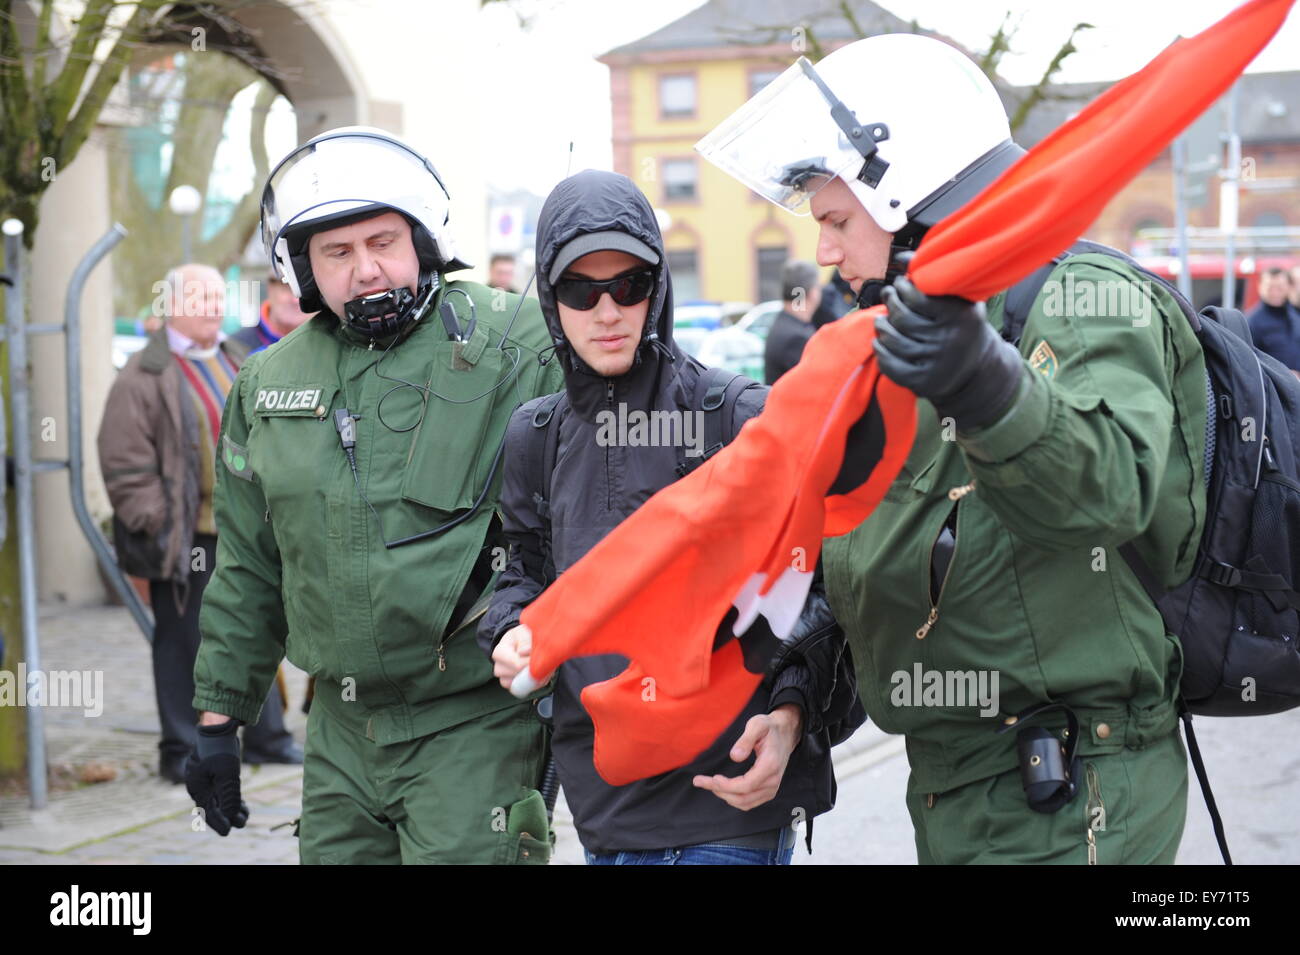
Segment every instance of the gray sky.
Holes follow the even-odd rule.
[[[516,5],[530,20],[524,29],[508,5],[492,4],[482,11],[485,60],[500,62],[503,68],[491,71],[482,99],[528,143],[528,150],[487,148],[487,182],[498,188],[525,187],[544,195],[566,172],[570,139],[574,142],[573,170],[611,167],[609,71],[593,57],[664,26],[702,4],[702,0],[522,0]],[[1049,3],[1012,0],[886,0],[880,4],[899,16],[948,35],[972,49],[982,50],[1008,9],[1021,21],[1013,52],[1004,59],[1001,72],[1011,83],[1034,83],[1073,25],[1082,20],[1095,25],[1076,40],[1079,51],[1067,60],[1058,78],[1066,82],[1116,79],[1138,70],[1177,36],[1196,33],[1237,5],[1229,0],[1095,0]],[[1272,43],[1250,67],[1250,71],[1300,70],[1300,15],[1294,12]],[[501,143],[489,122],[486,135]]]

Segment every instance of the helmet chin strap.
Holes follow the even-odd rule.
[[[398,333],[421,318],[440,286],[438,272],[431,272],[418,285],[419,295],[413,295],[408,288],[402,287],[356,298],[344,304],[344,321],[350,328],[371,339],[383,338]]]
[[[857,296],[856,307],[862,309],[869,308],[882,303],[881,294],[885,286],[892,284],[892,278],[888,276],[884,279],[869,279],[864,281]]]
[[[890,248],[890,259],[883,279],[868,279],[863,282],[857,297],[856,307],[862,309],[882,304],[881,294],[884,288],[893,284],[898,277],[906,273],[908,263],[899,259],[900,253],[910,252],[914,250],[919,242],[919,236],[913,241],[901,241],[897,234]]]

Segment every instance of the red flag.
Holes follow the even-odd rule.
[[[846,533],[870,515],[909,452],[916,419],[912,395],[878,375],[871,346],[876,309],[856,313],[823,328],[810,341],[799,364],[773,387],[763,414],[744,425],[737,439],[686,478],[660,491],[547,589],[521,616],[534,635],[530,672],[543,681],[567,658],[617,652],[634,660],[620,677],[586,688],[582,697],[596,727],[595,766],[605,780],[617,786],[689,763],[734,720],[759,683],[759,676],[745,671],[735,642],[712,651],[715,629],[732,605],[738,607],[737,634],[762,612],[777,636],[785,636],[804,599],[823,536]],[[1011,286],[1076,241],[1110,198],[1223,92],[1280,27],[1293,0],[1252,0],[1198,36],[1174,44],[1138,73],[1117,84],[1042,142],[971,203],[930,231],[912,263],[910,277],[928,294],[952,294],[981,301]],[[874,399],[886,424],[885,453],[865,484],[848,495],[825,496],[842,464],[846,432]]]

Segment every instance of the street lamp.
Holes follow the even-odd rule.
[[[202,198],[198,190],[190,185],[180,185],[171,192],[169,199],[169,206],[172,212],[182,218],[182,261],[188,263],[191,259],[191,218],[200,209]]]

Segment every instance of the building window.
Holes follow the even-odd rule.
[[[659,77],[659,91],[660,115],[662,119],[694,118],[696,111],[696,79],[694,74],[667,74]]]
[[[763,69],[749,72],[749,86],[748,95],[750,99],[780,75],[782,71],[778,69]]]
[[[688,201],[697,199],[697,166],[693,159],[685,158],[683,159],[666,159],[662,161],[661,166],[664,188],[664,201]]]
[[[1269,210],[1260,213],[1255,216],[1251,222],[1251,227],[1256,228],[1285,228],[1287,224],[1284,216],[1279,212],[1273,210]]]
[[[698,271],[697,254],[696,250],[669,250],[666,254],[676,302],[680,303],[700,298],[700,287]]]
[[[788,247],[759,247],[756,252],[757,302],[781,299],[781,271],[789,256]]]

